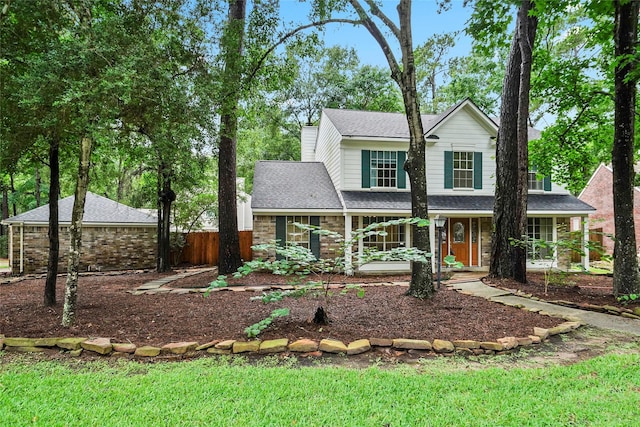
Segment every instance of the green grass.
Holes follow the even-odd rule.
[[[0,268],[9,268],[9,259],[4,258],[0,258]]]
[[[486,369],[443,372],[417,367],[350,369],[326,366],[300,367],[295,362],[288,366],[276,366],[270,358],[254,367],[240,359],[205,358],[187,362],[150,364],[133,362],[109,364],[102,362],[14,360],[0,364],[0,425],[81,426],[90,425],[131,426],[464,426],[627,426],[640,424],[640,354],[604,356],[573,365],[530,369]]]

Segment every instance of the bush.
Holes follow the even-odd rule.
[[[0,237],[0,258],[8,258],[8,235],[3,235],[1,236]]]

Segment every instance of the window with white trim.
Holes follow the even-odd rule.
[[[474,152],[453,152],[453,188],[473,188],[474,186],[473,180],[474,174]]]
[[[529,171],[528,176],[528,189],[531,190],[544,190],[544,178],[539,178],[537,173],[534,169],[534,171]]]
[[[534,260],[541,260],[548,259],[553,256],[553,249],[541,243],[544,242],[553,242],[553,218],[528,218],[527,234],[530,241],[527,248],[527,258]]]
[[[378,151],[370,150],[370,168],[371,186],[374,187],[393,188],[397,187],[397,151]]]
[[[403,247],[405,244],[406,232],[406,226],[403,224],[399,224],[395,225],[390,225],[383,229],[387,235],[377,235],[367,236],[363,238],[364,249],[374,249],[380,251],[387,251],[399,247]],[[385,222],[398,219],[397,217],[365,216],[363,219],[362,227],[364,228],[372,224]]]
[[[310,216],[286,216],[286,245],[295,244],[309,249],[310,235],[309,230],[301,228],[294,224],[297,223],[306,225],[310,224]]]

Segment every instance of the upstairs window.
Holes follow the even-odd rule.
[[[534,171],[529,171],[528,176],[528,189],[531,190],[544,190],[544,181],[543,179],[539,179],[537,173]]]
[[[362,166],[362,188],[402,189],[406,188],[406,173],[403,168],[406,158],[406,152],[402,151],[370,150],[361,150]]]
[[[474,164],[474,152],[453,152],[453,188],[473,188]]]
[[[482,189],[482,152],[454,151],[444,151],[444,188],[451,189]]]
[[[372,151],[370,153],[370,178],[371,186],[374,187],[395,188],[397,186],[396,182],[397,164],[397,152],[393,151]]]

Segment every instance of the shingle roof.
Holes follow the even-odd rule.
[[[83,224],[113,224],[146,225],[151,226],[157,224],[157,219],[151,215],[101,196],[88,192],[86,198],[83,219]],[[49,219],[49,206],[48,204],[7,219],[2,222],[4,223],[47,224]],[[75,196],[70,196],[58,201],[59,219],[59,224],[69,224],[71,221],[71,217]]]
[[[251,209],[307,209],[342,210],[342,205],[324,164],[319,162],[267,161],[258,161],[255,166]]]
[[[340,134],[344,137],[368,137],[397,138],[408,139],[410,135],[405,113],[393,113],[335,109],[324,109],[323,111],[334,125]],[[423,129],[427,134],[437,125],[453,112],[464,105],[476,105],[468,98],[452,106],[446,110],[439,114],[425,114],[421,115],[422,119]],[[492,119],[485,115],[488,121]],[[478,109],[479,112],[484,115],[482,111]]]
[[[409,192],[380,192],[358,191],[342,191],[342,197],[348,210],[364,209],[379,210],[405,210],[411,212],[411,196]],[[430,195],[428,199],[428,209],[442,211],[470,211],[493,212],[494,202],[494,196],[450,195]],[[554,211],[563,212],[582,212],[587,213],[595,209],[571,195],[541,194],[529,194],[528,199],[528,212],[539,212]]]

